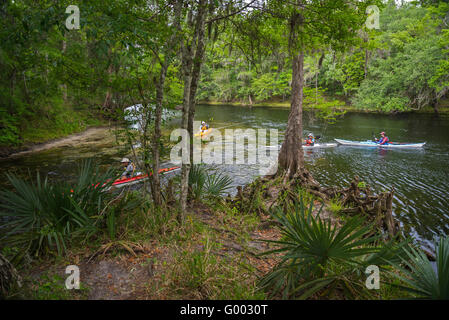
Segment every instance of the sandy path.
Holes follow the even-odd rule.
[[[53,148],[68,147],[73,147],[80,144],[89,143],[93,140],[95,141],[97,137],[103,137],[108,134],[109,128],[107,127],[92,127],[82,132],[70,135],[66,137],[49,141],[41,144],[37,144],[30,147],[29,149],[12,154],[7,157],[11,158],[18,157],[28,154],[48,150]]]

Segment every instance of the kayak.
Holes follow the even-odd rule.
[[[305,149],[322,148],[332,147],[336,147],[338,145],[335,143],[315,143],[313,146],[303,145],[304,150]]]
[[[114,181],[112,184],[111,188],[121,188],[121,187],[133,185],[144,181],[148,179],[148,175],[146,174],[140,174],[133,177],[121,180],[119,179]],[[164,175],[170,173],[177,171],[181,169],[181,167],[173,167],[171,168],[164,168],[159,170],[159,173]]]
[[[306,149],[322,148],[335,147],[337,146],[337,143],[315,143],[313,146],[303,145],[303,148]],[[266,146],[266,148],[271,148],[276,149],[274,148],[280,149],[281,146]]]
[[[212,128],[210,128],[204,131],[200,131],[199,133],[194,134],[195,137],[201,137],[205,136],[211,132],[212,130]]]
[[[390,143],[382,145],[380,145],[370,140],[364,141],[355,141],[339,139],[335,139],[339,144],[343,145],[352,146],[371,147],[392,148],[420,148],[424,146],[426,142],[420,143]]]

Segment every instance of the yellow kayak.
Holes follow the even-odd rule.
[[[210,128],[204,131],[200,131],[199,133],[193,135],[196,137],[202,137],[208,134],[212,131],[212,128]]]

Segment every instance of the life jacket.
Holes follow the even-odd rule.
[[[130,178],[134,176],[135,169],[137,168],[135,166],[131,161],[128,166],[126,168],[124,173],[126,176],[126,177]],[[130,164],[132,166],[132,170],[131,172],[127,171],[127,169]]]
[[[306,139],[306,145],[311,146],[313,146],[315,141],[315,139],[313,138],[310,138]]]
[[[384,144],[388,144],[389,143],[389,139],[386,135],[383,139],[382,137],[379,141],[379,144],[384,145]]]

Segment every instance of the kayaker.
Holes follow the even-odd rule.
[[[122,174],[120,178],[121,180],[130,178],[133,176],[135,169],[135,168],[134,164],[126,157],[121,160],[121,164],[122,164],[124,168],[124,172]]]
[[[389,138],[387,137],[385,132],[382,132],[380,133],[381,137],[378,141],[378,139],[376,139],[376,143],[382,145],[388,144],[389,142]]]
[[[310,134],[309,132],[308,137],[305,142],[305,145],[308,146],[314,146],[315,140],[314,136],[311,132]]]
[[[200,127],[200,131],[204,132],[205,131],[209,129],[209,125],[204,121],[203,120]]]

